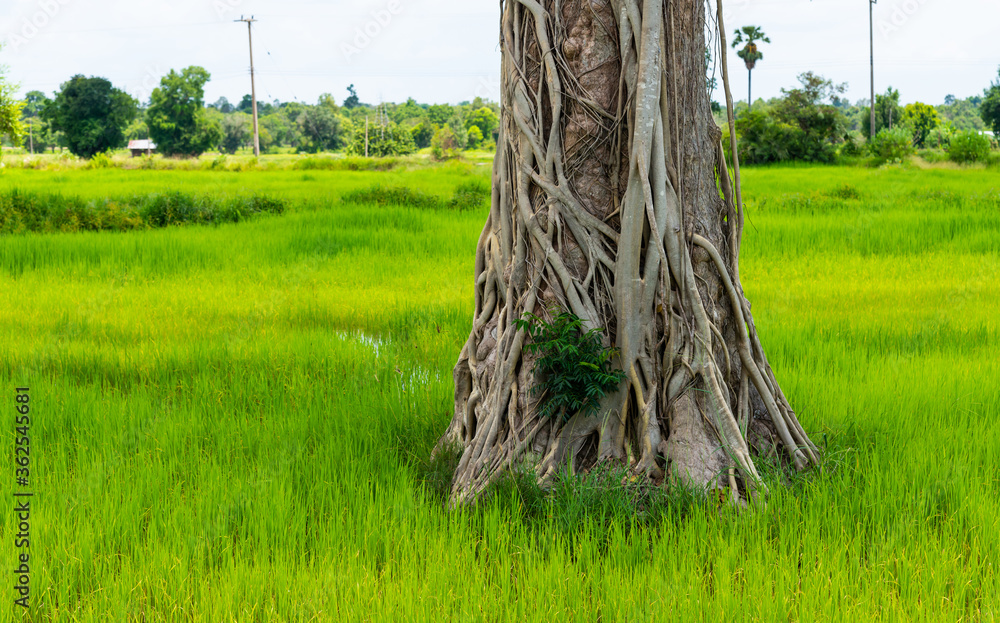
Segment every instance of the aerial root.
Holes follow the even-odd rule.
[[[762,348],[739,283],[738,255],[743,223],[743,206],[727,70],[723,62],[733,161],[732,181],[721,141],[712,156],[730,224],[724,246],[729,263],[711,241],[685,226],[685,215],[700,209],[685,198],[682,127],[677,110],[683,75],[666,62],[678,46],[674,17],[676,6],[657,0],[610,0],[608,24],[621,72],[614,100],[607,108],[587,89],[564,54],[560,19],[537,0],[510,0],[502,5],[503,114],[495,161],[491,212],[477,246],[475,284],[476,310],[470,336],[456,365],[456,417],[444,438],[465,444],[453,485],[453,502],[469,502],[501,473],[521,463],[532,464],[543,483],[582,453],[592,462],[588,442],[596,435],[596,461],[624,461],[636,472],[656,481],[663,479],[671,421],[679,399],[696,389],[707,429],[715,434],[731,461],[716,480],[727,483],[734,505],[767,492],[751,457],[752,387],[762,400],[782,446],[796,469],[819,463],[818,453],[782,394]],[[574,313],[588,329],[604,329],[605,347],[616,348],[628,382],[600,400],[599,417],[573,413],[566,422],[540,419],[529,356],[524,355],[525,332],[512,325],[527,313],[544,316],[553,306]],[[589,158],[598,158],[611,146],[613,205],[602,213],[576,185],[574,167]],[[692,256],[695,246],[708,252],[732,309],[720,318],[698,290],[706,275],[702,264],[696,277]],[[594,127],[593,134],[563,145],[570,118],[579,127],[582,119]],[[724,336],[735,334],[736,360]],[[603,7],[589,7],[596,17]]]

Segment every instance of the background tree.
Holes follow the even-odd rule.
[[[410,130],[413,137],[415,144],[418,149],[422,149],[430,146],[435,130],[434,126],[429,121],[419,123]]]
[[[161,79],[160,86],[152,92],[150,105],[147,111],[147,121],[151,138],[157,145],[158,150],[166,156],[195,157],[216,146],[222,138],[221,124],[209,116],[204,106],[204,86],[210,79],[210,73],[202,67],[191,66],[178,73],[172,70]]]
[[[846,85],[836,85],[828,80],[809,71],[798,76],[801,88],[787,90],[782,88],[783,97],[764,106],[740,115],[736,122],[736,127],[740,141],[739,146],[740,162],[760,164],[790,160],[813,162],[833,162],[837,156],[836,147],[846,132],[846,117],[831,101],[846,90]]]
[[[314,153],[338,148],[341,144],[341,123],[339,118],[326,107],[316,106],[304,111],[298,119],[298,123],[302,134],[307,141],[302,150]]]
[[[229,101],[225,96],[219,98],[216,102],[210,105],[213,108],[224,114],[228,114],[234,112],[235,108]]]
[[[143,139],[149,139],[149,129],[144,116],[140,114],[128,124],[124,132],[126,140]]]
[[[435,131],[431,141],[431,148],[433,157],[437,160],[445,160],[457,157],[462,149],[461,145],[451,128],[446,126]]]
[[[924,148],[928,137],[932,130],[936,128],[940,123],[940,118],[935,108],[926,104],[919,102],[915,102],[905,106],[903,113],[902,124],[911,129],[913,136],[913,145],[919,148]]]
[[[349,109],[358,108],[361,104],[353,84],[350,84],[347,88],[349,95],[343,102],[343,107]]]
[[[43,92],[35,90],[27,92],[21,110],[21,118],[27,138],[24,145],[34,152],[43,152],[50,146],[54,137],[47,123],[42,120],[41,114],[50,101]]]
[[[498,127],[498,117],[489,107],[481,106],[472,111],[465,119],[465,125],[467,130],[471,130],[472,127],[478,127],[481,142],[484,138],[491,141],[496,139],[494,134]]]
[[[339,111],[339,107],[331,93],[322,93],[318,98],[317,102],[317,106],[324,107],[335,113]]]
[[[946,97],[946,103],[935,107],[943,121],[950,122],[956,130],[983,130],[987,127],[981,116],[981,104],[974,103],[973,98],[957,99],[953,97],[950,105]]]
[[[369,130],[367,152],[369,156],[378,157],[396,156],[410,154],[416,151],[416,145],[410,131],[390,121],[383,126],[371,126]],[[366,154],[364,126],[359,126],[355,132],[351,143],[348,147],[348,153],[355,155],[362,155]]]
[[[390,114],[391,119],[396,123],[401,124],[411,120],[422,120],[426,118],[426,110],[422,107],[411,97],[403,104],[398,106],[394,106]]]
[[[40,117],[45,108],[51,101],[43,92],[36,90],[28,92],[25,96],[23,110],[23,118],[29,118]]]
[[[253,102],[250,94],[245,94],[238,105],[233,109],[237,112],[252,114]],[[269,114],[273,112],[274,105],[263,101],[257,100],[258,116]]]
[[[19,145],[26,129],[22,118],[24,103],[14,98],[17,86],[7,81],[5,75],[7,68],[0,66],[0,135],[7,135],[12,145]]]
[[[472,329],[456,363],[454,417],[437,448],[458,447],[460,455],[452,486],[452,500],[458,504],[473,498],[500,474],[518,465],[532,465],[541,481],[550,481],[565,470],[586,471],[601,463],[622,464],[656,484],[673,477],[691,486],[724,488],[735,501],[765,489],[754,461],[772,451],[798,470],[818,462],[817,451],[798,422],[769,365],[738,274],[743,215],[739,176],[730,177],[718,128],[712,119],[704,69],[706,14],[703,0],[642,0],[636,4],[574,0],[559,3],[512,0],[503,4],[501,23],[501,91],[504,95],[499,144],[494,162],[491,207],[476,250]],[[544,418],[536,388],[542,381],[526,348],[531,339],[516,322],[530,313],[546,321],[564,310],[581,319],[584,331],[599,330],[602,348],[616,350],[612,365],[628,379],[600,399],[597,409]]]
[[[221,123],[222,137],[220,145],[220,151],[230,154],[235,154],[239,149],[248,144],[252,139],[252,119],[245,113],[237,112],[231,114],[225,115]]]
[[[427,110],[428,118],[431,123],[439,127],[445,125],[454,115],[454,109],[445,103],[444,105],[432,105]]]
[[[885,94],[877,94],[875,105],[876,134],[884,129],[890,129],[901,124],[904,110],[900,105],[900,92],[889,86]],[[863,135],[868,137],[872,135],[870,126],[871,122],[869,109],[865,108],[861,122]]]
[[[743,60],[748,70],[748,107],[752,110],[752,71],[755,67],[757,62],[763,59],[763,54],[758,50],[757,41],[761,41],[767,43],[771,42],[762,29],[757,26],[745,26],[735,32],[732,46],[735,50],[739,45],[744,44],[742,48],[737,52],[737,56]]]
[[[991,82],[991,86],[985,90],[983,99],[980,105],[980,112],[982,119],[985,123],[993,132],[995,139],[1000,140],[1000,71],[998,71],[998,77],[995,82]]]
[[[124,146],[125,142],[124,130],[138,114],[138,102],[128,94],[116,88],[106,78],[77,75],[61,85],[61,89],[43,111],[43,117],[53,129],[64,134],[67,146],[73,154],[85,158]]]
[[[483,141],[483,134],[477,125],[471,125],[467,133],[467,147],[470,149],[478,149]]]

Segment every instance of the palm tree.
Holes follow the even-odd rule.
[[[748,107],[752,107],[751,93],[752,85],[752,71],[755,67],[757,61],[762,60],[763,55],[758,49],[756,41],[771,42],[762,29],[756,26],[746,26],[735,31],[732,47],[735,48],[741,44],[745,43],[744,47],[736,53],[742,59],[743,59],[748,70]]]

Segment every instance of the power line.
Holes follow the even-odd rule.
[[[281,76],[286,87],[292,95],[294,100],[298,101],[298,98],[284,74],[281,74],[277,64],[272,55],[265,42],[259,42],[264,49],[271,63],[274,65],[276,73]],[[260,39],[259,34],[258,37]]]

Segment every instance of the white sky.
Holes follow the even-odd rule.
[[[354,83],[363,102],[402,101],[411,96],[423,103],[457,102],[479,96],[498,99],[498,0],[0,0],[0,62],[8,66],[8,78],[21,84],[21,93],[36,89],[50,94],[73,74],[100,75],[144,101],[166,71],[199,64],[210,71],[213,79],[206,87],[206,102],[224,95],[236,103],[249,91],[247,28],[231,20],[255,14],[254,43],[258,98],[315,102],[319,94],[329,92],[341,103],[348,84]],[[1000,57],[996,26],[1000,21],[1000,0],[880,0],[875,7],[876,90],[882,93],[889,84],[901,90],[902,101],[942,102],[947,93],[962,97],[980,93],[997,75]],[[849,99],[868,98],[868,0],[725,0],[727,31],[749,24],[760,25],[773,41],[760,47],[765,56],[754,71],[754,98],[778,96],[781,88],[796,86],[795,76],[808,69],[849,86]],[[734,53],[730,59],[734,97],[746,98],[746,70]],[[357,37],[365,28],[375,36]]]

